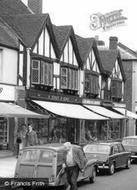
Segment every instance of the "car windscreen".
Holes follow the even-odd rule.
[[[133,146],[131,145],[136,146],[137,146],[137,139],[130,138],[128,139],[123,139],[122,144],[124,145],[128,145],[131,146],[129,145]]]
[[[54,153],[51,151],[45,150],[41,150],[40,155],[39,162],[46,163],[52,163],[53,161]]]
[[[22,154],[21,158],[21,162],[36,162],[38,158],[38,150],[25,150]]]
[[[110,146],[108,145],[101,145],[97,144],[99,145],[88,145],[84,147],[84,152],[87,153],[96,153],[109,154],[110,152]]]

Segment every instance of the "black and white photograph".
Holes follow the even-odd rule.
[[[0,190],[35,190],[40,189],[45,190],[49,189],[56,190],[137,190],[137,185],[137,71],[137,28],[135,20],[137,16],[135,0],[111,0],[97,1],[89,0],[0,0]]]

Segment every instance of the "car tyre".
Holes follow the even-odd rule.
[[[112,175],[113,175],[115,171],[115,167],[114,163],[112,163],[109,168],[109,174]]]
[[[90,183],[94,183],[95,182],[96,174],[96,169],[97,168],[93,167],[92,171],[92,175],[93,176],[89,177],[89,181]]]
[[[130,169],[131,165],[131,161],[130,157],[127,161],[126,169]]]

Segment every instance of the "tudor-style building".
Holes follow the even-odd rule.
[[[9,26],[2,16],[4,15],[29,14],[31,13],[28,9],[21,1],[15,0],[7,1],[9,0],[1,0],[0,3],[0,108],[1,106],[0,113],[0,150],[6,149],[13,150],[14,150],[15,146],[14,147],[17,136],[18,122],[18,117],[24,118],[25,117],[32,116],[33,113],[16,105],[19,101],[19,105],[24,106],[24,99],[23,101],[21,100],[25,97],[23,93],[19,95],[18,90],[19,86],[18,85],[18,81],[19,77],[18,72],[19,67],[18,66],[19,45],[18,36],[15,32],[13,28]]]
[[[85,39],[75,35],[72,26],[58,26],[52,25],[48,14],[32,14],[27,10],[26,14],[14,15],[2,15],[1,17],[7,27],[9,27],[16,38],[18,45],[18,55],[17,84],[21,89],[17,90],[19,98],[15,102],[36,112],[50,115],[50,119],[32,119],[28,122],[33,122],[35,130],[36,130],[41,143],[70,141],[74,143],[81,143],[87,128],[89,128],[96,134],[98,139],[104,139],[107,132],[110,132],[110,138],[121,138],[123,134],[121,126],[123,121],[123,116],[114,112],[112,109],[112,102],[117,101],[118,102],[122,100],[124,91],[123,92],[124,76],[123,71],[121,66],[119,54],[113,57],[110,63],[105,70],[105,65],[110,58],[112,57],[105,52],[107,59],[103,65],[97,47],[96,43],[94,39]],[[115,94],[114,87],[119,87],[120,91]],[[105,122],[110,119],[115,119],[116,122]],[[109,109],[104,108],[105,105],[109,105]],[[110,87],[113,82],[113,88]],[[90,126],[94,124],[94,128]]]
[[[97,43],[95,39],[89,38],[83,38],[79,36],[76,35],[78,46],[83,64],[83,74],[84,78],[83,83],[83,99],[82,101],[84,106],[90,110],[95,112],[96,113],[106,117],[108,117],[112,120],[107,121],[103,121],[101,122],[97,120],[96,121],[90,120],[92,121],[85,121],[85,132],[90,129],[91,133],[99,139],[116,139],[120,138],[124,135],[122,130],[124,129],[120,126],[124,124],[123,123],[124,117],[114,111],[112,108],[113,107],[114,95],[112,95],[113,91],[111,88],[111,84],[113,83],[114,75],[118,69],[118,63],[119,59],[118,54],[113,57],[111,55],[111,58],[115,59],[116,64],[112,62],[107,66],[105,65],[108,63],[108,59],[112,61],[110,58],[110,50],[105,51],[103,50],[100,52],[97,47]],[[115,131],[114,128],[118,123],[119,127],[119,130]],[[109,129],[109,125],[113,130],[113,134],[111,133]],[[119,80],[123,82],[124,85],[124,80],[122,80],[122,73]],[[123,72],[122,68],[120,65],[122,72]],[[104,64],[104,59],[106,59]],[[121,92],[122,90],[122,85],[121,87]],[[120,128],[122,128],[121,132]],[[103,58],[102,56],[103,53]],[[114,70],[115,67],[115,72]]]

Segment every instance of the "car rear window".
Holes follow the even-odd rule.
[[[108,145],[88,145],[84,147],[84,152],[87,153],[98,153],[109,154],[110,152],[110,146]]]
[[[53,161],[54,153],[51,151],[41,151],[40,154],[39,162],[46,163],[52,163]]]
[[[137,147],[137,139],[123,139],[122,144],[127,145],[136,145]]]
[[[38,150],[26,150],[28,151],[24,151],[22,154],[21,161],[24,162],[35,162],[38,158]]]

